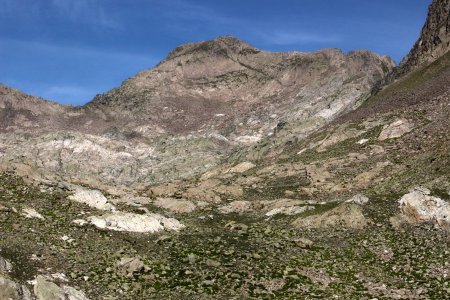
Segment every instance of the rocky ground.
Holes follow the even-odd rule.
[[[196,299],[271,299],[275,298],[328,299],[444,299],[450,297],[449,233],[430,220],[414,225],[400,225],[392,220],[397,216],[409,216],[399,208],[400,195],[379,193],[355,197],[346,202],[342,201],[319,204],[313,201],[306,203],[281,201],[240,213],[235,210],[223,210],[223,205],[212,204],[190,211],[186,205],[172,205],[170,210],[154,205],[165,202],[146,197],[137,198],[132,205],[117,201],[113,209],[145,217],[149,211],[178,219],[186,227],[168,228],[152,233],[107,230],[73,220],[87,219],[93,215],[109,215],[112,207],[105,212],[73,200],[64,187],[29,186],[21,178],[4,172],[0,177],[0,217],[2,228],[0,244],[0,256],[11,264],[10,269],[3,268],[1,278],[12,278],[32,290],[36,288],[35,276],[43,276],[59,286],[70,286],[82,291],[91,299],[178,299],[186,295]],[[273,207],[293,204],[309,209],[281,213],[273,215]],[[443,199],[448,209],[441,212],[449,218],[448,193]],[[326,222],[316,221],[325,215]],[[126,218],[121,225],[131,220]]]

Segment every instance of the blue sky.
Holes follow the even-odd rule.
[[[325,48],[340,48],[346,51],[354,49],[368,49],[381,54],[386,54],[398,61],[407,53],[417,38],[425,19],[430,0],[216,0],[0,0],[0,82],[34,95],[64,103],[79,105],[91,100],[96,94],[105,92],[142,70],[152,67],[165,57],[174,47],[187,42],[206,40],[222,35],[232,35],[248,42],[258,48],[271,51],[309,51]]]

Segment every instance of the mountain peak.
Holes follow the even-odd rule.
[[[400,73],[405,74],[423,64],[430,63],[434,61],[446,53],[450,50],[450,0],[434,0],[429,7],[427,19],[423,27],[419,38],[407,56],[402,61],[400,65]]]
[[[227,36],[219,36],[212,40],[184,44],[175,48],[167,57],[167,60],[173,59],[180,56],[190,54],[203,53],[207,52],[213,55],[221,55],[226,56],[232,54],[242,54],[257,53],[261,51],[251,46],[247,43],[233,36],[225,35]]]

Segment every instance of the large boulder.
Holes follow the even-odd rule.
[[[400,137],[409,132],[413,130],[414,126],[411,122],[405,119],[399,119],[389,124],[384,126],[380,134],[378,140],[383,141],[389,139],[396,138]]]
[[[34,299],[31,293],[27,287],[19,284],[2,275],[0,275],[0,299],[9,300],[34,300]]]
[[[36,278],[36,283],[34,287],[34,292],[36,296],[37,300],[88,300],[87,296],[83,292],[68,286],[63,286],[59,287],[59,286],[52,282],[47,280],[44,276],[38,275]]]
[[[424,222],[433,222],[438,226],[445,229],[450,230],[450,204],[442,199],[429,195],[431,194],[430,190],[421,187],[412,189],[409,193],[402,196],[399,202],[399,206],[401,213],[400,215],[391,219],[392,223],[399,223],[395,221],[405,222],[413,224],[416,224]]]

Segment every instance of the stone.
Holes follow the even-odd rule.
[[[135,273],[139,273],[145,270],[145,266],[144,264],[139,257],[123,257],[116,265],[119,274],[121,274],[125,276],[131,276]]]
[[[212,259],[207,259],[205,263],[206,263],[207,266],[214,267],[218,267],[222,264],[220,262]]]
[[[313,246],[314,242],[309,239],[305,238],[298,238],[300,239],[296,239],[293,241],[298,247],[303,248],[311,248]]]
[[[288,207],[283,207],[275,208],[269,211],[265,214],[265,216],[270,217],[278,214],[289,215],[294,215],[302,213],[309,210],[313,210],[316,208],[313,206],[290,206]]]
[[[21,285],[2,275],[0,275],[0,299],[5,300],[34,300],[34,299],[31,293],[27,287],[23,285]]]
[[[409,132],[413,130],[414,126],[411,122],[405,119],[399,119],[397,120],[384,126],[378,138],[381,142],[387,139],[391,139],[400,137]]]
[[[176,213],[188,213],[192,212],[196,209],[196,205],[192,202],[187,200],[180,199],[166,198],[158,198],[152,203],[156,206],[165,209],[169,210]]]
[[[34,292],[37,298],[37,300],[65,300],[65,295],[64,290],[54,283],[46,280],[44,276],[38,275],[36,278],[36,283],[34,287]]]
[[[447,202],[437,197],[431,196],[431,192],[429,190],[422,187],[412,189],[408,194],[404,194],[399,201],[399,207],[401,211],[401,215],[400,216],[403,221],[414,224],[425,222],[432,222],[445,229],[450,229],[450,204]]]
[[[34,292],[36,296],[37,300],[88,300],[87,296],[83,292],[76,289],[68,286],[64,286],[60,287],[54,283],[47,280],[43,275],[38,275],[36,278],[36,283],[34,286]]]
[[[302,228],[331,228],[340,227],[356,229],[361,229],[367,226],[369,222],[365,217],[362,212],[361,206],[353,203],[342,203],[334,208],[324,213],[310,216],[304,218],[302,217],[297,218],[293,223],[294,226]]]
[[[243,173],[257,166],[251,162],[242,162],[235,166],[230,168],[227,172],[232,173]]]
[[[243,213],[252,210],[252,203],[248,201],[233,201],[227,205],[219,207],[219,211],[224,214],[235,213]]]
[[[114,205],[112,205],[104,195],[98,190],[92,190],[81,187],[76,187],[73,194],[68,197],[69,200],[75,201],[81,203],[86,204],[91,207],[95,208],[99,210],[114,211],[115,209]]]
[[[105,229],[117,231],[121,231],[145,233],[151,233],[167,230],[179,230],[185,227],[185,226],[175,219],[171,218],[167,218],[158,214],[138,214],[122,212],[114,212],[116,213],[111,213],[100,216],[92,216],[87,219],[92,224],[101,229]]]
[[[361,194],[357,194],[345,202],[349,203],[353,203],[361,205],[363,205],[369,202],[369,199],[365,196]]]
[[[168,184],[163,184],[151,187],[148,192],[149,195],[159,197],[171,197],[175,195],[179,189],[179,186],[173,183],[166,183]]]
[[[368,142],[370,140],[368,139],[361,139],[355,143],[362,145]]]
[[[21,214],[27,218],[36,218],[41,220],[45,220],[45,218],[39,213],[34,209],[32,208],[23,208],[22,212],[23,213]]]
[[[0,274],[3,273],[8,273],[12,271],[12,264],[7,260],[1,257],[0,258]]]
[[[236,232],[239,234],[243,234],[247,233],[248,229],[248,225],[240,223],[237,223],[233,221],[225,225],[226,228],[229,228],[229,230]]]

